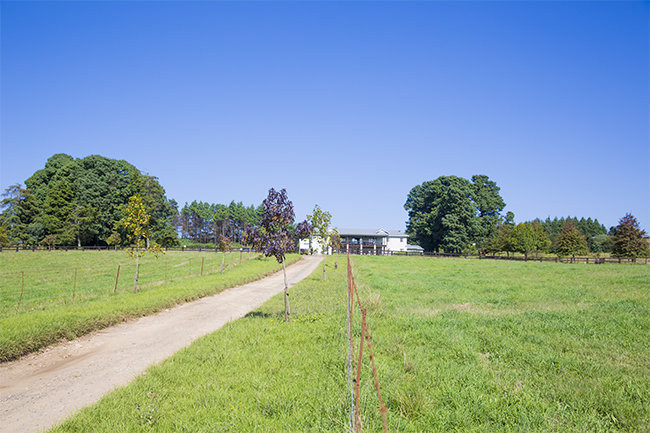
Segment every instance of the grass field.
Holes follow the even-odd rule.
[[[590,266],[407,257],[354,257],[354,263],[361,295],[369,311],[369,323],[391,432],[528,432],[650,432],[650,349],[648,343],[650,327],[650,277],[647,266],[594,265]],[[53,430],[59,432],[151,431],[156,432],[262,432],[291,431],[300,432],[345,431],[347,423],[348,391],[345,375],[346,343],[345,314],[345,266],[328,270],[328,281],[320,281],[320,270],[292,289],[293,322],[281,322],[282,298],[277,296],[253,313],[200,340],[153,368],[133,383],[114,392]],[[361,409],[364,431],[382,431],[368,363],[363,371]]]
[[[180,302],[192,300],[224,289],[255,280],[281,268],[275,260],[257,260],[255,255],[243,254],[241,265],[239,253],[226,253],[224,273],[221,274],[222,253],[170,252],[158,258],[147,255],[140,262],[139,293],[133,293],[134,260],[125,252],[101,251],[79,252],[27,252],[8,252],[0,254],[0,361],[10,360],[63,339],[70,339],[135,316],[149,314]],[[117,265],[121,265],[118,289],[114,294]],[[24,292],[21,299],[22,275],[24,271]],[[298,256],[292,256],[288,262],[297,260]],[[76,287],[74,281],[75,269],[77,274]]]

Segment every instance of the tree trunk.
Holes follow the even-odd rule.
[[[137,282],[138,284],[139,265],[139,257],[136,257],[136,267],[134,279],[134,293],[137,293],[138,291],[138,287]]]
[[[288,286],[287,281],[285,264],[285,260],[284,256],[282,262],[284,281],[284,304],[285,308],[284,317],[286,322],[290,321],[291,316],[289,298]]]
[[[146,248],[149,248],[150,246],[150,240],[148,237],[144,240],[146,240]]]
[[[221,269],[221,273],[225,272],[224,271],[225,255],[225,250],[222,254],[222,260]]]
[[[76,237],[77,239],[77,246],[80,247],[81,247],[80,237],[78,233]]]

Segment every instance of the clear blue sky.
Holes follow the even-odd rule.
[[[160,179],[170,199],[260,203],[269,187],[286,187],[300,218],[317,204],[333,213],[337,226],[403,229],[407,218],[403,205],[411,187],[442,175],[487,174],[501,186],[502,196],[518,221],[564,215],[596,217],[609,227],[631,211],[646,229],[650,226],[649,33],[650,2],[244,2],[1,2],[1,120],[0,187],[23,181],[55,152],[80,157],[95,154],[126,160]]]

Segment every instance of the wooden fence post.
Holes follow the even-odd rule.
[[[114,289],[114,294],[116,294],[116,292],[118,285],[120,270],[120,265],[118,264],[117,272],[116,277]]]

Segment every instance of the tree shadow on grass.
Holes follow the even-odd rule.
[[[246,318],[283,318],[283,312],[269,313],[258,311],[253,311],[243,316]]]

